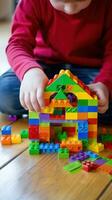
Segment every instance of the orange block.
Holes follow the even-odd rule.
[[[82,149],[82,142],[80,141],[71,141],[73,142],[69,141],[62,141],[62,143],[60,145],[61,148],[68,148],[70,152],[76,153],[77,152],[81,151]]]
[[[12,144],[11,139],[11,135],[2,135],[1,138],[1,144],[4,145],[11,145]]]
[[[45,133],[47,132],[42,132],[40,133],[39,131],[39,140],[42,142],[50,142],[50,130],[49,132]]]
[[[97,138],[97,131],[95,132],[91,131],[89,132],[88,133],[88,137],[91,138]]]
[[[109,174],[110,171],[111,173],[112,169],[112,166],[104,164],[97,168],[98,171],[102,171]]]
[[[78,120],[87,120],[88,118],[88,113],[85,113],[81,112],[83,113],[78,113]]]
[[[50,127],[46,126],[48,127],[45,127],[39,126],[39,133],[43,132],[41,133],[45,132],[43,133],[48,133],[50,131]]]

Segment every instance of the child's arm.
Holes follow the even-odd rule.
[[[43,91],[48,79],[47,77],[42,70],[41,67],[36,61],[34,57],[33,50],[35,46],[35,41],[36,35],[40,25],[40,7],[39,0],[22,0],[17,7],[13,21],[12,28],[12,35],[9,41],[9,43],[6,52],[7,52],[7,56],[11,66],[21,81],[20,94],[20,101],[23,107],[27,109],[32,110],[39,111],[40,107],[44,105],[43,98]]]
[[[7,55],[10,65],[13,69],[21,81],[24,75],[28,70],[33,68],[37,68],[41,67],[36,61],[33,53],[35,45],[35,39],[40,26],[40,3],[39,5],[40,0],[21,0],[16,9],[15,14],[13,18],[12,27],[12,34],[10,38],[9,43],[6,50]]]
[[[100,71],[100,72],[96,78],[94,82],[90,87],[93,90],[98,94],[99,100],[99,111],[100,113],[104,113],[108,108],[109,100],[109,93],[112,94],[112,1],[110,0],[108,0],[107,3],[105,10],[106,10],[105,14],[104,25],[104,29],[102,35],[102,46],[103,56],[102,63],[102,67]]]

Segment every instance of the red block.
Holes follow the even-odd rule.
[[[83,167],[82,167],[85,171],[89,172],[93,170],[96,170],[98,166],[98,165],[91,161],[86,161],[82,162],[82,164]]]
[[[30,126],[29,129],[29,139],[39,139],[39,126]]]

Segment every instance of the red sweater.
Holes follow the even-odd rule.
[[[81,66],[97,67],[101,68],[99,75],[96,77],[95,82],[102,82],[107,85],[110,91],[112,88],[112,0],[92,0],[92,3],[88,7],[77,14],[69,15],[55,9],[54,9],[49,0],[22,0],[17,7],[13,20],[12,29],[12,35],[9,41],[7,49],[7,54],[9,62],[15,72],[20,79],[22,79],[26,71],[30,69],[30,68],[39,67],[38,61],[43,61],[47,63],[59,63],[63,62],[68,63],[74,63]]]

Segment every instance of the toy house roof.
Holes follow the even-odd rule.
[[[53,77],[53,78],[49,80],[47,87],[45,89],[46,93],[48,90],[48,92],[55,91],[53,92],[58,92],[60,90],[60,86],[61,88],[67,85],[69,86],[73,86],[78,85],[79,87],[79,91],[82,90],[86,92],[90,97],[94,99],[96,97],[95,93],[91,91],[89,87],[83,83],[79,78],[78,80],[78,77],[74,75],[68,70],[61,70],[59,74],[58,76],[58,74]]]

